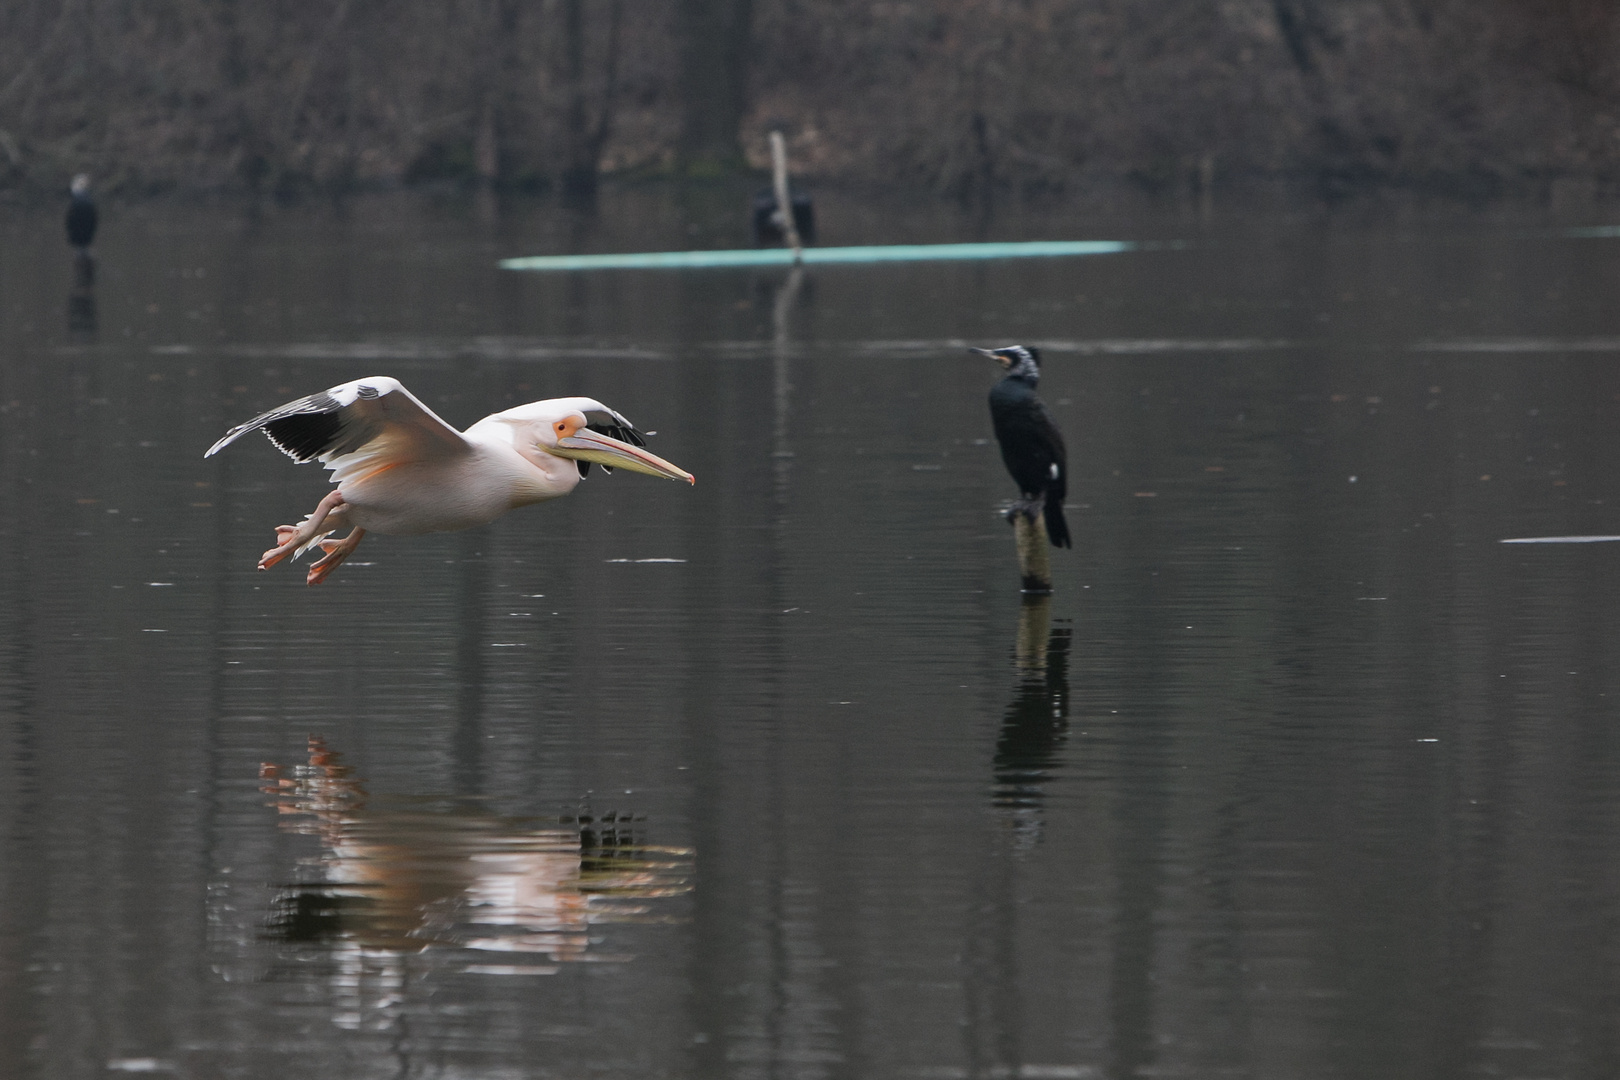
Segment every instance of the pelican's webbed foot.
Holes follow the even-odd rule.
[[[319,584],[354,551],[365,534],[365,530],[357,527],[348,536],[341,540],[321,539],[318,544],[326,554],[310,566],[307,576],[306,583],[311,586]]]
[[[315,511],[297,526],[281,525],[276,528],[277,538],[276,546],[266,551],[259,560],[258,569],[265,571],[290,556],[296,556],[314,542],[332,531],[330,527],[322,527],[332,514],[340,512],[345,505],[341,492],[333,490],[319,503]]]

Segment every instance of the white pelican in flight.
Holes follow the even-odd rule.
[[[337,486],[301,524],[277,526],[277,543],[257,563],[262,571],[317,544],[326,553],[309,567],[307,584],[317,585],[354,551],[366,531],[403,535],[463,529],[487,523],[517,507],[567,495],[595,463],[695,483],[694,476],[643,449],[644,439],[626,417],[591,398],[571,397],[537,401],[487,416],[463,433],[450,426],[391,377],[367,377],[277,407],[231,430],[204,454],[212,456],[247,432],[262,429],[273,444],[297,462],[322,461]],[[342,541],[325,538],[344,524],[353,529]]]

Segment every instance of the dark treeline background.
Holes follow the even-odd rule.
[[[819,178],[962,193],[1004,190],[1063,192],[1113,182],[1155,189],[1282,179],[1342,191],[1387,184],[1472,194],[1558,189],[1598,192],[1620,181],[1620,3],[1609,0],[436,0],[9,0],[0,7],[0,189],[53,188],[81,168],[125,190],[340,187],[465,178],[589,194],[601,174],[713,175],[763,163],[765,129],[778,125],[788,134],[797,168]]]

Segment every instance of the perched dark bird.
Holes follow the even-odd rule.
[[[756,244],[780,244],[786,241],[785,221],[779,213],[774,188],[766,187],[756,193],[752,202],[752,225]],[[813,202],[805,192],[790,190],[789,195],[794,224],[803,243],[810,244],[815,241],[815,218]]]
[[[1024,497],[1008,514],[1023,513],[1032,519],[1038,509],[1042,513],[1050,542],[1054,547],[1072,547],[1063,509],[1067,486],[1065,445],[1061,434],[1036,393],[1039,377],[1039,355],[1037,349],[1016,345],[990,350],[975,348],[971,350],[1000,364],[1007,373],[990,392],[989,403],[994,430],[1004,463]]]
[[[78,174],[73,178],[70,188],[71,200],[64,219],[69,244],[81,251],[87,249],[93,241],[98,226],[98,211],[90,195],[90,177],[85,174]]]

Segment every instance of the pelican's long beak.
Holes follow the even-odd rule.
[[[554,452],[560,456],[677,480],[683,480],[695,485],[695,477],[671,463],[643,449],[582,427],[572,435],[559,439]]]

